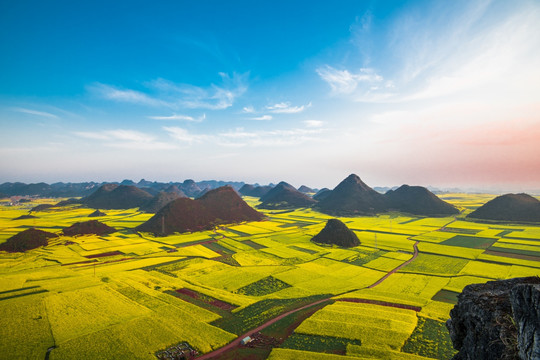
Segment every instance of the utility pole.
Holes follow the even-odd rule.
[[[378,251],[377,240],[377,233],[374,233],[375,245],[375,247]]]

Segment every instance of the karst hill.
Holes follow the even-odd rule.
[[[315,208],[320,211],[327,214],[344,216],[351,215],[373,215],[379,213],[391,211],[398,211],[417,215],[432,216],[446,216],[460,213],[453,205],[442,200],[425,188],[420,186],[415,186],[403,185],[395,190],[390,190],[386,193],[382,194],[374,190],[363,182],[357,175],[352,174],[345,179],[334,189],[330,191],[326,191],[315,196],[319,201]]]
[[[473,219],[515,222],[540,222],[540,201],[533,197],[527,194],[522,193],[520,194],[507,194],[494,198],[468,215],[467,217]]]
[[[316,203],[316,200],[299,191],[291,185],[283,181],[282,181],[260,198],[261,204],[257,207],[264,209],[285,209],[292,208],[309,207]]]
[[[137,231],[151,232],[158,235],[168,235],[176,232],[180,233],[198,231],[209,230],[220,224],[226,224],[237,223],[245,221],[258,221],[263,219],[263,215],[252,208],[240,197],[232,187],[228,186],[224,186],[207,192],[206,194],[199,198],[194,200],[189,198],[179,198],[169,203],[159,211],[150,219],[136,228]]]

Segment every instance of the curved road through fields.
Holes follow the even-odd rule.
[[[287,316],[294,313],[308,308],[331,300],[331,298],[325,298],[293,310],[289,311],[274,318],[270,320],[256,328],[251,330],[240,336],[225,346],[211,352],[203,355],[196,358],[198,360],[210,359],[232,349],[240,344],[241,340],[250,335],[257,332],[262,330]]]
[[[333,297],[322,299],[293,310],[291,310],[272,319],[254,329],[251,330],[240,336],[228,344],[220,348],[209,353],[204,354],[196,358],[198,360],[210,359],[214,357],[222,354],[230,350],[239,345],[242,339],[271,325],[289,315],[313,306],[332,300]],[[411,258],[395,268],[391,270],[384,276],[380,279],[366,288],[373,288],[381,283],[394,273],[410,263],[419,255],[418,247],[419,241],[416,241],[413,245],[414,253]],[[402,304],[388,303],[382,306],[402,307]],[[447,224],[443,225],[440,229],[444,229],[449,225],[458,219],[455,218]],[[357,289],[349,291],[339,295],[342,295],[354,291],[360,290],[362,289]],[[348,299],[344,299],[343,301],[348,301]],[[365,300],[366,303],[371,301]]]

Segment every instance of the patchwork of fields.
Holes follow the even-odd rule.
[[[521,276],[540,275],[540,226],[465,222],[463,216],[491,198],[483,195],[449,194],[440,197],[464,210],[457,218],[430,218],[391,214],[370,217],[340,218],[360,238],[361,246],[348,249],[315,245],[309,240],[323,228],[329,216],[307,209],[291,211],[264,211],[268,217],[266,221],[218,227],[214,231],[159,237],[130,230],[151,217],[135,209],[109,210],[99,220],[120,230],[109,236],[55,237],[50,245],[24,253],[0,253],[0,353],[7,358],[44,358],[49,348],[48,359],[156,359],[155,353],[184,341],[202,354],[215,350],[283,313],[323,299],[329,299],[311,312],[296,316],[295,321],[284,319],[261,331],[264,336],[277,339],[274,348],[244,349],[257,358],[288,359],[449,359],[453,352],[444,324],[459,292],[468,284]],[[0,206],[0,242],[29,227],[59,233],[62,228],[87,219],[93,209],[70,206],[33,213],[37,218],[15,220],[44,199],[16,207]],[[411,259],[417,241],[419,256],[376,286],[370,287],[389,272]],[[245,198],[252,205],[258,204],[255,198]]]

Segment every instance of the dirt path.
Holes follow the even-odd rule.
[[[196,358],[198,360],[210,359],[214,357],[218,356],[226,352],[239,345],[242,339],[254,333],[258,332],[282,319],[287,316],[297,312],[308,308],[331,300],[331,298],[325,298],[312,303],[308,304],[296,309],[289,311],[274,318],[261,325],[256,328],[249,331],[243,334],[225,346]]]
[[[413,244],[414,252],[413,257],[390,271],[384,276],[376,282],[369,286],[368,287],[368,288],[372,288],[378,285],[388,278],[391,275],[405,266],[412,262],[418,255],[418,249],[417,244],[418,246],[419,241],[416,241],[414,245]]]

